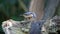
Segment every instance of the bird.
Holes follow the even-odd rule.
[[[25,12],[23,15],[25,18],[25,20],[32,21],[37,20],[35,18],[37,17],[35,12],[27,11],[29,12]]]

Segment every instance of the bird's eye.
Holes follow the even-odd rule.
[[[28,17],[28,19],[31,19],[33,17]]]
[[[30,18],[31,17],[27,18],[30,19]]]

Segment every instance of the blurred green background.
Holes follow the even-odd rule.
[[[0,0],[0,34],[4,34],[4,33],[1,27],[1,25],[3,21],[8,20],[9,19],[19,20],[20,21],[23,20],[24,18],[23,16],[18,16],[24,14],[24,13],[26,10],[25,8],[27,8],[27,9],[29,8],[29,2],[30,2],[30,0]],[[25,6],[22,6],[25,5]],[[24,8],[25,7],[25,8]],[[25,9],[25,10],[24,9]]]

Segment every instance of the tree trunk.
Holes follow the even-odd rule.
[[[47,0],[46,5],[44,9],[44,13],[45,13],[43,17],[44,20],[49,19],[53,17],[56,11],[56,9],[58,5],[60,0]]]
[[[37,16],[36,20],[37,19],[38,20],[42,19],[44,12],[43,13],[44,5],[44,0],[32,0],[30,4],[29,12],[30,11],[35,12]]]

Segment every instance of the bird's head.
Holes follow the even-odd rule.
[[[25,12],[23,16],[27,19],[29,20],[35,18],[36,18],[36,14],[32,12],[26,12],[26,14]]]

